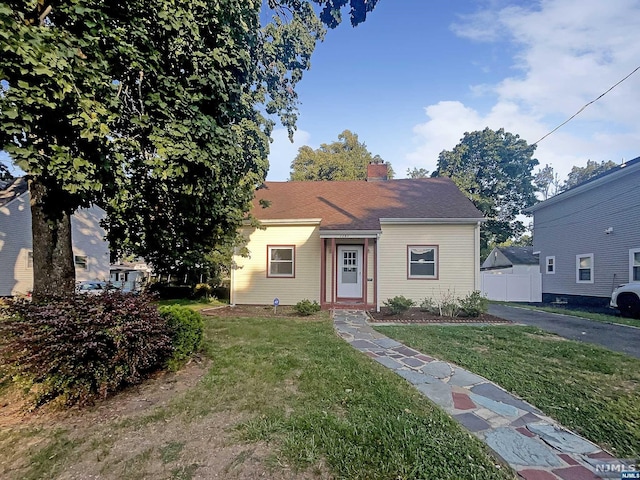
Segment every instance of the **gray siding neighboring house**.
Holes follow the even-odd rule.
[[[640,157],[638,157],[530,208],[526,211],[534,215],[534,250],[539,256],[542,283],[543,301],[606,305],[613,289],[619,284],[640,280],[634,277],[634,267],[640,265]]]
[[[33,284],[31,221],[30,198],[25,178],[20,178],[12,182],[0,185],[0,296],[24,295],[31,291]],[[77,281],[92,280],[105,281],[109,279],[109,251],[108,244],[105,240],[105,231],[100,226],[100,222],[104,216],[103,210],[96,206],[78,211],[72,216],[72,241]]]

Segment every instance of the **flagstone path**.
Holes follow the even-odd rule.
[[[408,347],[375,331],[368,323],[366,313],[358,311],[334,310],[333,315],[334,325],[338,335],[357,349],[409,381],[420,392],[442,408],[464,427],[483,441],[524,480],[587,480],[604,478],[595,474],[595,464],[618,461],[594,444],[566,429],[531,405],[484,378],[450,363],[442,361]]]

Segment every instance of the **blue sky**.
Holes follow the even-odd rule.
[[[312,59],[312,66],[298,86],[300,116],[294,145],[288,141],[285,129],[276,128],[271,148],[269,180],[288,180],[291,162],[302,144],[317,148],[320,144],[334,141],[345,128],[357,133],[371,152],[391,162],[398,177],[403,177],[408,168],[419,167],[434,171],[440,151],[452,149],[467,131],[503,128],[533,143],[640,65],[640,0],[526,0],[379,0],[378,6],[361,25],[353,29],[347,22],[328,33],[324,42],[318,45]],[[622,161],[640,156],[640,70],[564,127],[540,143],[535,154],[541,165],[551,164],[563,180],[573,165],[584,165],[588,159]]]
[[[288,180],[290,165],[301,145],[317,146],[334,141],[344,128],[355,132],[373,154],[391,162],[398,177],[403,177],[408,168],[419,167],[434,171],[440,151],[452,149],[467,131],[503,128],[533,143],[640,65],[640,0],[565,0],[519,1],[381,0],[366,22],[353,29],[347,22],[328,33],[324,42],[316,47],[311,68],[298,86],[300,116],[294,145],[289,142],[285,130],[276,128],[270,156],[269,180]],[[637,113],[640,102],[640,70],[581,114],[577,118],[540,143],[535,155],[541,165],[551,164],[563,180],[573,165],[584,165],[588,159],[622,161],[640,156],[640,124]]]

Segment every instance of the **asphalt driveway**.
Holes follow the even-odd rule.
[[[616,351],[640,358],[640,328],[598,322],[576,317],[495,304],[490,304],[489,313],[498,317],[522,324],[531,325],[569,339],[589,343],[597,344]]]

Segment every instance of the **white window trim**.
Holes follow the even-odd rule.
[[[639,253],[640,253],[640,248],[636,248],[634,249],[630,249],[629,252],[629,282],[639,282],[640,280],[640,279],[636,280],[635,281],[633,276],[634,262],[634,254]]]
[[[267,249],[267,278],[295,278],[295,262],[296,250],[294,245],[269,245]],[[271,254],[272,250],[283,250],[288,248],[292,253],[291,266],[292,264],[292,270],[291,274],[277,274],[271,273],[271,264],[272,266]]]
[[[437,245],[407,245],[407,279],[429,279],[431,280],[439,278],[439,249]],[[411,275],[411,250],[415,248],[424,249],[432,249],[434,252],[434,275]]]
[[[585,284],[594,284],[595,269],[594,258],[594,253],[588,254],[582,254],[576,255],[576,283]],[[580,258],[590,258],[591,262],[590,273],[590,280],[580,280]]]
[[[555,274],[556,270],[556,257],[554,256],[548,256],[546,257],[545,266],[545,274]],[[552,260],[551,266],[553,267],[551,271],[549,271],[549,261]]]

